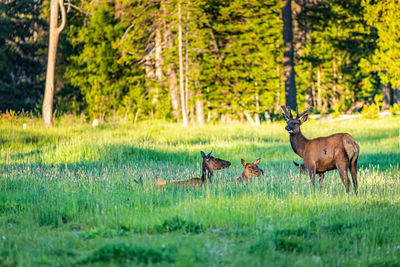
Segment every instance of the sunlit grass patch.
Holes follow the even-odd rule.
[[[303,133],[308,138],[348,131],[360,145],[359,172],[360,194],[356,197],[353,192],[347,195],[336,171],[327,173],[323,190],[313,189],[309,177],[299,174],[292,161],[302,162],[291,150],[288,136],[281,122],[254,128],[241,124],[183,128],[174,124],[104,125],[97,128],[83,125],[57,126],[48,130],[35,125],[25,130],[17,126],[8,125],[0,127],[0,263],[12,265],[37,265],[112,264],[209,265],[352,265],[395,264],[400,254],[400,185],[400,159],[398,139],[399,118],[375,121],[362,120],[328,123],[313,120],[304,125]],[[201,176],[201,151],[212,151],[213,155],[231,162],[231,168],[214,172],[213,183],[198,187],[166,187],[161,189],[153,185],[155,180],[187,179]],[[251,183],[235,183],[242,171],[241,158],[249,162],[261,157],[260,168],[264,170],[264,176],[253,178]],[[136,183],[140,177],[144,184]]]

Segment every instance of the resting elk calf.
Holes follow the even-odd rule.
[[[358,191],[357,172],[357,164],[359,153],[359,146],[350,134],[344,133],[338,133],[325,137],[320,137],[313,139],[307,139],[301,132],[300,127],[308,118],[308,112],[313,108],[311,107],[299,114],[296,108],[296,118],[293,118],[290,107],[286,106],[282,106],[283,115],[287,125],[285,128],[290,134],[290,141],[293,151],[303,159],[304,163],[304,167],[308,170],[313,186],[315,187],[315,175],[319,174],[320,190],[323,186],[324,176],[326,171],[337,169],[344,185],[347,193],[349,193],[350,183],[348,176],[348,169],[350,169],[355,193],[357,195]]]
[[[169,180],[169,181],[158,179],[156,180],[155,185],[161,188],[162,187],[166,186],[168,183],[168,185],[179,186],[193,186],[197,188],[201,181],[201,178],[190,178],[192,179],[184,180]]]
[[[241,175],[237,180],[239,181],[237,182],[244,182],[242,181],[250,182],[251,178],[260,176],[264,174],[263,170],[258,167],[258,163],[259,164],[261,159],[260,158],[258,159],[252,163],[246,163],[245,160],[241,159],[241,162],[244,167],[244,170]]]
[[[211,156],[211,151],[210,153],[206,155],[203,151],[201,151],[201,155],[203,159],[202,168],[202,174],[201,179],[202,183],[204,183],[207,177],[209,180],[211,184],[211,179],[214,170],[219,170],[227,168],[232,164],[228,161],[227,161]]]

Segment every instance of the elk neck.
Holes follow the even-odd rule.
[[[306,144],[309,140],[303,136],[303,135],[300,129],[299,132],[295,134],[290,134],[290,141],[293,151],[302,158],[304,157],[305,149]]]

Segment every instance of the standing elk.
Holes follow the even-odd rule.
[[[201,155],[203,159],[202,168],[202,174],[201,179],[202,183],[204,183],[207,177],[209,180],[211,184],[211,179],[214,170],[219,170],[227,168],[232,164],[228,161],[227,161],[211,156],[211,151],[210,153],[206,155],[203,151],[201,151]]]
[[[258,167],[258,163],[259,164],[261,159],[260,158],[258,159],[252,163],[246,163],[245,160],[241,159],[241,162],[244,167],[244,170],[241,175],[237,180],[239,182],[244,182],[242,181],[250,182],[251,178],[260,176],[264,174],[263,170]]]
[[[349,193],[350,183],[348,176],[348,169],[350,169],[355,193],[357,195],[358,191],[357,172],[357,164],[359,153],[359,146],[351,135],[347,133],[338,133],[325,137],[320,137],[313,139],[307,139],[301,132],[300,127],[308,118],[308,112],[313,108],[311,107],[299,114],[296,108],[296,118],[293,118],[290,107],[286,106],[282,106],[283,115],[287,125],[285,128],[290,134],[290,141],[293,151],[303,159],[305,168],[308,170],[312,183],[315,189],[315,175],[319,173],[320,190],[323,186],[324,176],[326,171],[337,169],[341,179],[346,189],[346,193]]]

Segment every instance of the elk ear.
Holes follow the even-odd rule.
[[[300,121],[302,124],[307,121],[308,117],[308,114],[304,115],[304,116],[300,118]]]
[[[246,166],[246,163],[244,159],[241,159],[241,162],[243,166]]]
[[[253,164],[258,165],[260,163],[261,159],[262,158],[259,158],[253,162]]]
[[[212,153],[211,151],[208,155],[207,153],[207,158],[211,157],[211,153]]]
[[[201,157],[204,158],[205,156],[205,154],[202,150],[201,152]]]

